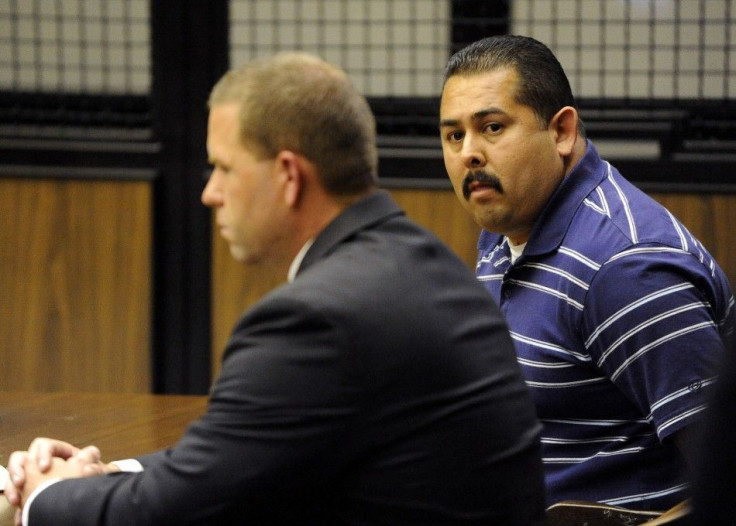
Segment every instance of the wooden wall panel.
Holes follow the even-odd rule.
[[[152,190],[149,182],[16,179],[0,179],[0,390],[52,391],[70,390],[79,391],[149,392],[151,383],[150,335],[151,329],[151,224]]]
[[[727,275],[733,289],[736,284],[736,194],[731,193],[725,194],[710,193],[694,194],[668,193],[651,193],[649,194],[670,210],[702,243],[717,261]]]
[[[213,235],[213,373],[218,374],[222,351],[230,331],[242,312],[277,285],[283,282],[285,278],[262,269],[246,268],[233,261],[226,246],[215,228]],[[659,193],[651,195],[669,208],[701,241],[719,262],[729,277],[731,283],[736,283],[736,233],[731,232],[736,226],[736,194],[706,194]],[[475,262],[477,237],[480,230],[461,206],[452,190],[395,189],[390,192],[409,217],[433,231],[444,241],[473,269]]]
[[[398,189],[390,191],[394,198],[405,211],[410,218],[432,231],[454,251],[471,269],[475,268],[477,252],[476,246],[480,229],[459,202],[453,190],[431,190]]]

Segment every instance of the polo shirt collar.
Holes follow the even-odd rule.
[[[531,233],[524,251],[524,256],[539,255],[556,250],[560,245],[568,230],[574,216],[586,197],[608,176],[608,163],[602,161],[597,150],[591,141],[587,140],[586,145],[586,153],[561,183],[552,195],[539,217]],[[504,236],[483,230],[481,234],[478,245],[479,251],[503,243]]]

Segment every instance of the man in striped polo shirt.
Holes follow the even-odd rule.
[[[446,168],[459,200],[482,228],[476,274],[500,304],[511,330],[517,353],[544,427],[542,443],[549,504],[569,499],[596,501],[640,510],[665,510],[687,497],[688,444],[703,410],[729,335],[734,331],[734,300],[725,275],[700,242],[668,211],[624,179],[615,168],[601,158],[582,127],[566,74],[550,50],[535,39],[506,35],[481,40],[456,53],[447,65],[440,107],[440,130]]]

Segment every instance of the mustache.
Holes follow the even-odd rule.
[[[500,181],[496,176],[483,171],[478,171],[473,173],[469,173],[463,180],[462,187],[463,195],[466,200],[469,199],[470,193],[470,185],[473,183],[480,183],[495,189],[498,193],[503,193],[503,189]]]

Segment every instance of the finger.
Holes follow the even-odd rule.
[[[79,449],[65,442],[48,438],[40,437],[33,440],[28,451],[29,456],[34,459],[37,464],[39,469],[42,473],[47,471],[51,465],[51,458],[58,457],[66,460],[78,453]]]
[[[7,468],[10,477],[10,481],[14,487],[22,488],[25,482],[25,464],[27,457],[27,452],[21,451],[16,451],[10,455]]]
[[[105,473],[105,467],[100,460],[100,453],[98,448],[94,446],[88,446],[88,447],[81,449],[78,454],[68,460],[69,465],[75,467],[82,476],[101,475]]]
[[[94,463],[100,462],[101,455],[99,449],[95,446],[87,446],[79,451],[75,457],[76,458],[83,462]]]
[[[30,455],[38,460],[41,456],[49,458],[54,457],[58,457],[65,460],[74,455],[80,450],[69,443],[54,439],[39,437],[32,441],[28,451]]]
[[[5,497],[11,505],[16,507],[20,505],[20,495],[15,485],[9,479],[4,486],[4,493]]]

